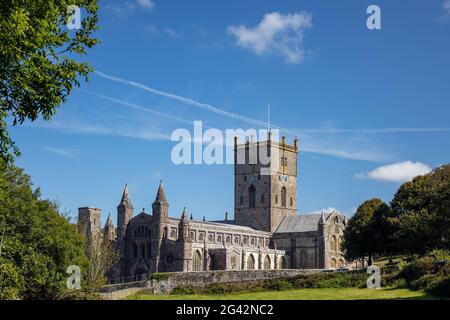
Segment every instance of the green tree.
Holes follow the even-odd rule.
[[[389,216],[389,207],[381,199],[372,199],[362,203],[358,208],[354,216],[349,219],[348,224],[344,232],[344,240],[342,245],[345,250],[346,259],[351,260],[368,256],[370,266],[372,263],[372,259],[374,254],[386,251],[389,246],[389,239],[387,235],[389,231],[387,219]]]
[[[417,254],[421,255],[434,249],[450,249],[450,164],[437,168],[427,175],[419,176],[401,186],[396,193],[391,203],[391,209],[393,213],[392,223],[394,227],[393,234],[396,241],[396,249],[401,252],[411,254]]]
[[[88,262],[83,250],[84,239],[76,232],[76,226],[72,224],[58,212],[56,206],[50,201],[41,199],[39,188],[33,191],[30,177],[20,169],[12,166],[4,167],[0,174],[0,229],[4,229],[4,236],[1,242],[0,259],[0,284],[1,298],[17,299],[52,299],[61,297],[66,291],[67,267],[71,265],[79,265],[82,270],[88,268]]]
[[[96,45],[98,41],[91,37],[97,26],[98,18],[97,13],[98,7],[97,0],[1,0],[0,5],[0,157],[9,162],[13,160],[13,155],[19,155],[18,150],[8,132],[8,124],[16,125],[21,124],[26,120],[33,121],[41,117],[45,120],[50,120],[60,105],[65,102],[73,87],[80,85],[80,78],[87,80],[88,74],[93,70],[87,63],[74,60],[86,54],[86,50]],[[83,13],[81,28],[72,30],[67,28],[67,21],[69,16],[68,9],[69,5],[77,5]]]

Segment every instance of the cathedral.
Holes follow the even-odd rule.
[[[235,137],[234,192],[234,219],[230,219],[227,212],[223,221],[201,221],[193,220],[186,207],[179,217],[169,216],[169,198],[161,181],[154,200],[151,214],[143,211],[135,216],[127,185],[117,208],[117,224],[115,228],[110,215],[103,229],[100,225],[101,209],[89,207],[78,208],[78,230],[88,235],[97,232],[103,232],[110,240],[115,242],[120,253],[120,257],[114,277],[138,279],[143,276],[156,272],[181,272],[221,270],[294,269],[334,269],[347,267],[340,245],[347,222],[346,218],[336,212],[324,212],[317,214],[297,214],[297,194],[298,142],[296,138],[291,146],[284,136],[280,142],[271,141],[270,134],[267,141],[239,143]],[[271,175],[261,175],[262,164],[240,163],[236,159],[240,152],[248,156],[250,147],[262,148],[266,148],[268,155],[279,157],[277,169]]]

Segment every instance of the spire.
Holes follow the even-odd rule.
[[[321,217],[319,221],[319,224],[325,224],[326,219],[325,216],[324,211],[321,212]]]
[[[228,222],[229,214],[228,216],[228,211],[226,211],[225,216],[225,222]]]
[[[129,195],[128,188],[127,184],[125,184],[125,186],[121,200],[120,204],[118,205],[125,205],[126,207],[133,208]]]
[[[167,202],[165,194],[162,180],[160,180],[160,182],[156,197],[155,201],[163,202]]]
[[[114,226],[113,225],[112,219],[111,217],[111,213],[109,213],[108,216],[107,220],[105,224],[105,228],[110,227]]]
[[[189,222],[187,221],[189,221],[188,214],[185,206],[180,220],[183,221]]]

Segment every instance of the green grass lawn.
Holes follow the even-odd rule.
[[[228,294],[220,295],[154,295],[142,292],[129,297],[126,299],[137,300],[356,300],[361,299],[365,300],[382,299],[436,299],[422,291],[414,291],[407,289],[399,289],[383,288],[378,290],[351,288],[321,288],[319,289],[304,289],[281,291],[272,291]]]

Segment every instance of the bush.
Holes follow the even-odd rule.
[[[193,286],[187,285],[179,285],[172,290],[171,294],[176,295],[196,294],[196,290]]]
[[[276,291],[280,291],[289,290],[293,289],[293,285],[289,282],[287,280],[281,279],[276,279],[278,280],[270,281],[269,281],[263,285],[263,287],[265,290]]]
[[[418,279],[411,281],[409,285],[411,289],[418,290],[429,290],[436,286],[437,284],[441,282],[443,278],[441,274],[428,274],[423,276]]]
[[[151,274],[151,279],[157,281],[168,280],[171,276],[171,274],[167,272],[163,273],[155,273]]]
[[[450,298],[450,278],[447,278],[438,283],[432,288],[428,291],[433,295],[439,297]]]

